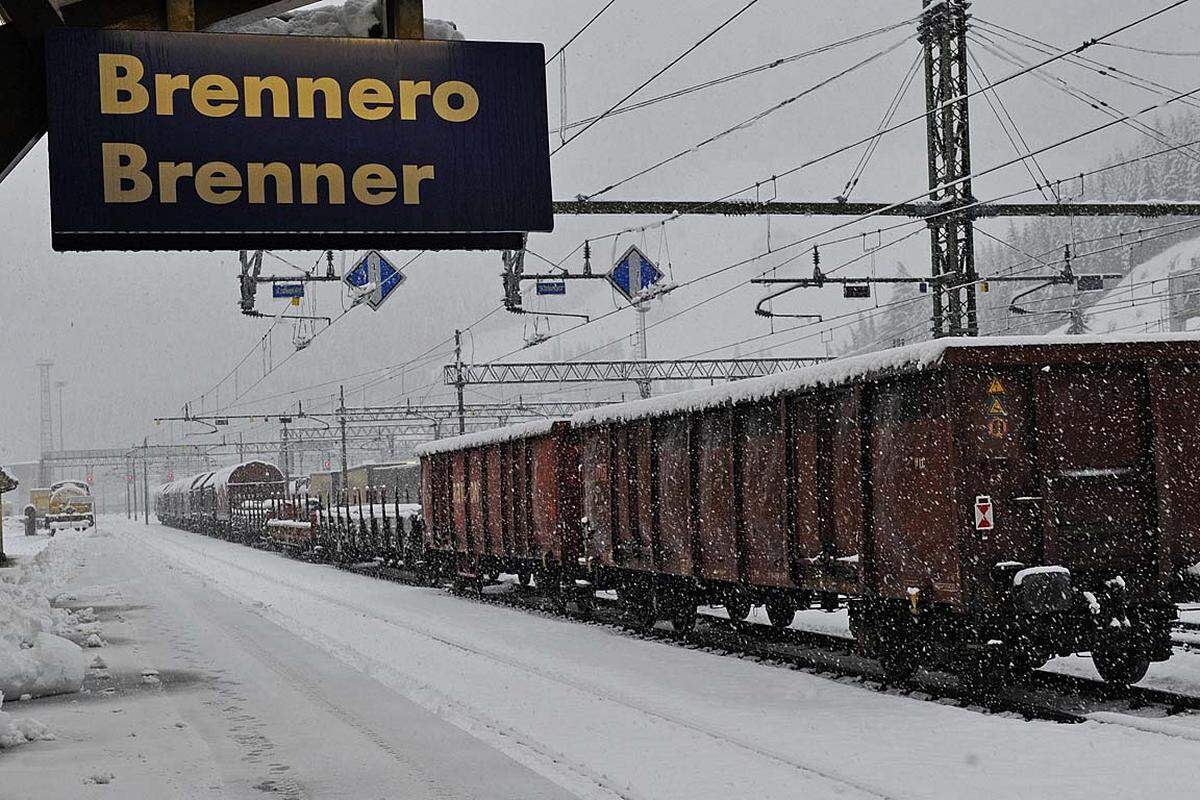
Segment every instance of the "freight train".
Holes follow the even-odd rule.
[[[763,605],[772,624],[785,628],[799,609],[848,607],[851,630],[865,654],[877,658],[890,678],[903,680],[919,667],[950,669],[975,684],[1015,679],[1057,655],[1088,651],[1103,679],[1121,685],[1139,681],[1151,662],[1169,658],[1174,598],[1200,557],[1200,525],[1189,511],[1200,498],[1200,340],[1190,335],[1113,339],[1084,337],[941,340],[836,361],[810,368],[433,442],[421,447],[421,519],[392,491],[366,489],[287,525],[291,549],[339,563],[371,559],[405,565],[434,582],[479,587],[505,572],[585,614],[601,591],[616,595],[630,624],[644,627],[666,619],[679,631],[692,628],[699,605],[723,605],[736,622]],[[247,536],[271,541],[266,520]],[[165,520],[188,520],[171,506]]]
[[[639,625],[665,618],[684,630],[693,624],[698,604],[723,604],[735,620],[762,604],[774,625],[789,626],[797,608],[848,604],[851,632],[892,678],[905,678],[918,667],[947,667],[972,680],[994,681],[1031,671],[1054,656],[1089,650],[1102,677],[1114,683],[1133,683],[1171,654],[1172,588],[1200,556],[1200,526],[1189,511],[1200,499],[1200,339],[1168,336],[1117,341],[1085,337],[942,340],[834,361],[795,372],[586,411],[564,421],[535,423],[431,443],[420,448],[428,562],[443,574],[463,579],[502,571],[539,574],[538,583],[586,605],[598,590],[614,590]]]

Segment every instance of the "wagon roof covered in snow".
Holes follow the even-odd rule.
[[[660,416],[769,399],[781,394],[822,387],[842,385],[868,378],[909,373],[936,368],[950,361],[969,362],[996,348],[1018,348],[1024,352],[1041,347],[1067,345],[1080,348],[1126,344],[1142,346],[1149,344],[1174,342],[1200,345],[1200,335],[1193,333],[1114,336],[1065,335],[1055,336],[1023,336],[941,339],[860,355],[841,358],[796,370],[652,398],[590,409],[576,413],[570,418],[573,425],[582,426]],[[1200,347],[1188,348],[1200,357]]]
[[[213,473],[209,485],[218,486],[226,486],[232,483],[258,482],[254,481],[234,480],[235,476],[239,478],[243,477],[237,473],[244,471],[248,471],[258,466],[271,475],[266,480],[277,481],[282,481],[283,477],[276,466],[268,462],[255,460],[227,466]]]
[[[533,421],[429,442],[414,448],[418,457],[466,449],[542,435],[549,433],[556,422],[565,421],[560,419],[541,419]]]

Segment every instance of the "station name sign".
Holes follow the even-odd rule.
[[[53,245],[58,250],[220,249],[306,247],[459,249],[520,247],[523,233],[553,229],[543,46],[525,43],[387,40],[59,28],[47,34],[46,54]]]

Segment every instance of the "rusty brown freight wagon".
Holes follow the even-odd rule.
[[[1138,680],[1149,662],[1170,657],[1171,585],[1182,568],[1200,560],[1200,533],[1192,510],[1200,496],[1196,455],[1200,450],[1200,340],[1168,336],[1117,341],[1085,337],[943,340],[837,361],[796,372],[583,412],[571,418],[580,449],[586,563],[595,586],[615,588],[645,623],[662,617],[690,627],[698,603],[722,603],[739,619],[755,604],[765,604],[772,623],[788,625],[797,608],[849,598],[852,631],[894,676],[923,664],[948,666],[972,678],[1024,671],[1057,654],[1091,650],[1101,675],[1118,683]]]
[[[427,556],[442,575],[470,583],[503,572],[518,574],[524,583],[536,573],[540,587],[572,586],[580,551],[578,452],[566,422],[546,420],[436,441],[416,449],[422,461],[421,486]]]

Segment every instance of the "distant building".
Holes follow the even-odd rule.
[[[21,462],[4,465],[4,470],[13,478],[19,482],[16,490],[6,494],[4,499],[11,504],[18,513],[29,501],[29,489],[37,486],[39,462],[35,461]]]

